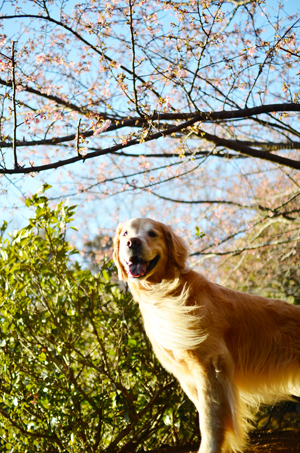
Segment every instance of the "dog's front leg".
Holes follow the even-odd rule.
[[[203,367],[201,367],[201,376],[198,375],[197,385],[198,395],[198,402],[197,406],[199,413],[201,437],[201,443],[199,453],[223,453],[231,451],[227,434],[230,432],[238,436],[238,428],[236,420],[237,410],[236,397],[233,385],[232,374],[233,371],[230,366],[230,361],[225,357],[220,357],[211,361]]]

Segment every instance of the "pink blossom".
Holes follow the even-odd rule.
[[[179,69],[176,74],[177,77],[180,78],[184,77],[186,74],[185,70],[181,69]]]
[[[84,148],[80,148],[80,153],[82,157],[83,155],[83,157],[87,155],[88,151],[88,148],[86,147],[82,147]]]
[[[36,55],[36,62],[39,63],[45,63],[47,60],[45,54],[41,53],[43,54]]]
[[[11,65],[11,63],[9,62],[5,62],[1,60],[0,61],[0,71],[5,71],[9,69],[10,69]]]
[[[97,23],[102,26],[104,26],[106,24],[106,20],[103,14],[100,13],[98,18]]]
[[[283,82],[283,86],[282,89],[284,93],[287,93],[290,86],[291,85],[284,83],[286,82]]]
[[[160,98],[159,102],[158,103],[158,107],[160,108],[164,107],[165,110],[167,110],[171,108],[171,104],[169,98],[169,96],[164,97],[166,98]]]
[[[34,119],[34,117],[33,113],[29,112],[29,114],[28,112],[24,121],[25,125],[29,125]]]
[[[165,99],[165,106],[168,110],[169,109],[171,108],[171,104],[169,98],[169,96],[166,96]]]
[[[63,120],[64,118],[64,113],[62,111],[58,110],[56,112],[55,110],[52,114],[52,118],[55,120]]]
[[[42,160],[42,163],[45,165],[50,164],[50,160],[47,154],[44,154],[44,156]]]
[[[103,132],[107,130],[111,124],[111,120],[106,120],[102,125],[102,126],[94,131],[94,135],[98,135],[102,132]]]
[[[253,56],[256,50],[256,46],[254,46],[248,49],[248,54],[251,58]]]
[[[121,141],[122,145],[126,145],[129,141],[130,139],[130,135],[123,137]]]

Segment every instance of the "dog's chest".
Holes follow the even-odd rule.
[[[201,343],[201,333],[196,326],[196,317],[187,309],[189,307],[172,305],[171,303],[157,305],[149,303],[140,303],[140,308],[142,315],[146,332],[152,344],[156,344],[165,349],[173,352],[178,355],[180,352],[193,349]]]
[[[185,319],[181,317],[177,319],[173,317],[166,319],[166,313],[160,310],[149,313],[147,309],[141,307],[146,332],[151,342],[155,355],[166,370],[174,375],[180,382],[184,389],[194,389],[196,385],[193,370],[194,369],[195,355],[193,351],[195,348],[195,338],[192,330],[188,326],[187,322],[185,326]],[[197,342],[199,343],[199,336]]]

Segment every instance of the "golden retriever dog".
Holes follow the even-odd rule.
[[[200,453],[221,453],[233,451],[242,451],[246,444],[249,422],[253,417],[250,409],[262,403],[276,402],[300,394],[300,308],[279,300],[272,300],[231,290],[209,281],[205,277],[186,266],[188,251],[186,244],[170,227],[154,220],[143,218],[135,218],[118,226],[114,242],[114,258],[120,278],[128,283],[134,298],[139,304],[146,332],[151,342],[156,355],[164,367],[178,379],[183,389],[199,411],[201,438]]]

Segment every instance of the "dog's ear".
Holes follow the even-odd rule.
[[[116,265],[118,272],[118,276],[119,280],[127,280],[127,274],[120,260],[119,251],[119,246],[120,242],[119,239],[121,231],[124,225],[120,223],[117,228],[116,233],[114,239],[114,246],[113,259]]]
[[[164,231],[167,243],[168,250],[169,254],[169,259],[173,261],[179,268],[184,269],[185,265],[188,255],[188,248],[184,240],[175,234],[171,227],[164,225]]]

